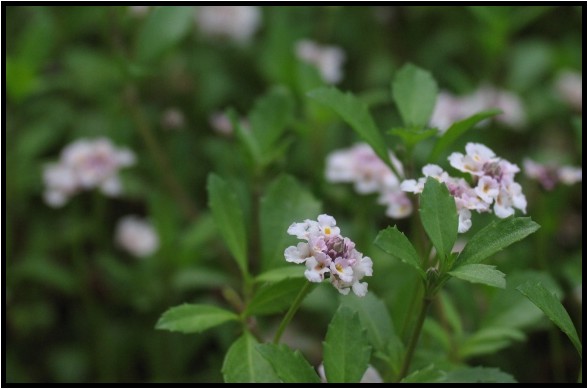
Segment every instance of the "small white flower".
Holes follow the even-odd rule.
[[[259,27],[261,20],[261,13],[258,7],[254,6],[199,6],[196,11],[196,23],[201,33],[212,38],[227,38],[237,43],[242,44],[249,42]]]
[[[318,69],[324,81],[331,84],[336,84],[343,78],[342,69],[342,65],[345,60],[345,53],[339,47],[333,46],[323,46],[309,40],[303,40],[296,42],[295,49],[296,56],[301,60],[314,66]]]
[[[571,106],[578,111],[582,111],[583,107],[583,79],[581,73],[567,70],[568,71],[562,71],[557,77],[555,84],[555,88],[559,96]]]
[[[119,221],[116,228],[115,239],[118,245],[134,256],[143,258],[152,254],[159,248],[159,238],[153,226],[148,222],[135,216],[126,216]]]

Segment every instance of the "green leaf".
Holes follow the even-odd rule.
[[[424,228],[442,261],[449,255],[457,238],[458,228],[458,216],[455,203],[455,199],[451,196],[445,184],[439,182],[433,178],[429,177],[425,184],[423,192],[420,198],[420,217]]]
[[[409,149],[418,143],[433,136],[438,133],[436,129],[428,129],[420,130],[422,129],[402,128],[394,128],[389,131],[390,135],[395,135],[401,138],[408,147]]]
[[[393,227],[389,227],[379,232],[374,242],[378,247],[396,259],[401,261],[411,266],[426,280],[426,275],[424,271],[421,267],[419,257],[414,247],[405,235],[395,226]]]
[[[267,344],[259,344],[256,348],[259,353],[272,365],[279,378],[285,383],[321,383],[320,378],[314,369],[298,350],[294,351],[285,345]]]
[[[401,380],[400,383],[435,383],[442,382],[446,376],[446,374],[432,364],[422,369],[415,371]]]
[[[329,383],[358,383],[361,379],[368,366],[371,351],[365,330],[362,327],[358,315],[349,308],[344,306],[340,306],[329,325],[325,340],[323,343],[325,375]]]
[[[392,83],[392,95],[406,127],[417,127],[421,128],[426,126],[433,111],[435,106],[438,88],[436,82],[430,73],[412,64],[406,64],[397,73]]]
[[[454,268],[466,264],[479,263],[495,253],[524,238],[539,229],[540,226],[528,217],[511,217],[495,221],[476,233],[466,245],[456,260]]]
[[[582,345],[579,339],[577,332],[571,319],[568,313],[560,302],[558,298],[552,294],[539,282],[534,283],[528,282],[517,287],[516,289],[529,299],[534,304],[545,313],[548,318],[568,336],[581,357],[582,357]]]
[[[291,278],[304,278],[304,268],[298,265],[292,265],[290,266],[280,267],[265,272],[259,275],[255,278],[255,282],[276,282]]]
[[[247,307],[246,312],[247,315],[265,315],[285,311],[292,303],[306,282],[309,282],[304,278],[291,278],[275,283],[265,285],[258,290]]]
[[[233,343],[227,352],[221,370],[225,383],[279,383],[280,379],[273,369],[269,362],[257,351],[256,347],[258,343],[252,335],[246,332]]]
[[[136,45],[136,52],[137,56],[140,61],[148,61],[154,59],[179,42],[188,32],[193,23],[193,7],[189,6],[167,6],[163,7],[159,7],[150,12],[143,26],[139,33]]]
[[[264,96],[257,100],[252,110],[249,114],[249,119],[253,133],[261,151],[264,155],[264,159],[267,159],[267,154],[273,150],[275,143],[283,133],[286,126],[291,120],[293,115],[294,103],[292,98],[287,89],[283,88],[274,88]]]
[[[390,337],[394,334],[394,329],[387,307],[383,301],[370,292],[365,297],[360,297],[353,295],[341,296],[341,304],[351,309],[358,314],[362,327],[366,329],[368,338],[371,345],[376,349],[380,351],[384,351],[388,345]]]
[[[260,223],[262,262],[262,269],[267,270],[287,264],[284,257],[284,250],[290,245],[296,245],[298,240],[294,237],[287,234],[288,227],[295,222],[301,222],[305,219],[316,219],[321,209],[320,202],[316,200],[310,192],[301,186],[295,178],[286,175],[282,175],[270,184],[260,203]]]
[[[370,113],[366,105],[351,93],[349,92],[345,94],[334,87],[323,87],[308,92],[307,95],[313,99],[328,106],[341,116],[345,122],[351,126],[374,150],[379,157],[395,171],[390,159],[385,142]]]
[[[513,376],[496,368],[492,368],[479,366],[477,367],[467,367],[461,368],[448,372],[443,381],[447,383],[517,383]]]
[[[493,116],[500,114],[502,111],[499,109],[492,109],[480,112],[462,120],[453,123],[441,136],[437,141],[431,152],[429,159],[431,161],[437,160],[443,151],[447,149],[452,144],[462,135],[480,122]]]
[[[504,289],[506,286],[505,274],[497,270],[495,266],[482,264],[469,264],[460,266],[451,271],[447,272],[451,275],[457,278],[474,283],[480,283]]]
[[[479,330],[465,340],[459,348],[458,352],[461,358],[465,359],[477,356],[491,354],[496,352],[511,345],[513,341],[522,341],[526,338],[523,332],[514,328],[502,327],[487,327]]]
[[[227,182],[212,172],[208,178],[207,186],[208,194],[208,200],[216,225],[231,253],[236,260],[243,274],[248,274],[246,233],[243,216],[243,212],[236,194]]]
[[[234,313],[218,307],[214,306],[199,304],[184,304],[169,309],[160,317],[155,327],[157,329],[185,333],[198,333],[232,320],[239,320],[239,317]]]

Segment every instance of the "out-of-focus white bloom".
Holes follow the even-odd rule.
[[[135,156],[131,151],[125,148],[116,148],[107,138],[101,138],[94,140],[81,139],[70,144],[63,149],[58,163],[48,165],[44,168],[43,177],[46,187],[45,200],[50,206],[57,207],[64,205],[70,197],[82,190],[98,188],[106,195],[115,196],[121,193],[121,184],[118,177],[118,172],[120,168],[131,166],[135,163]]]
[[[153,6],[138,5],[140,6],[129,6],[128,9],[132,16],[139,17],[143,17],[149,13],[152,7]]]
[[[400,188],[400,180],[386,164],[378,157],[370,146],[364,143],[359,143],[349,148],[332,152],[327,158],[327,164],[325,174],[327,181],[335,183],[341,182],[346,183],[353,183],[356,191],[361,194],[379,193],[378,203],[387,206],[386,214],[393,218],[402,218],[408,216],[412,211],[412,204],[406,195]],[[402,174],[403,168],[399,160],[390,151],[390,157],[396,169]]]
[[[318,69],[323,80],[328,83],[335,84],[339,82],[343,78],[342,67],[343,63],[345,60],[345,53],[340,47],[325,45],[320,45],[315,42],[308,40],[301,40],[295,43],[295,52],[297,57],[302,61],[310,64],[314,66]]]
[[[399,187],[405,192],[422,193],[427,177],[431,177],[446,185],[450,194],[455,198],[459,219],[458,233],[463,233],[468,231],[471,226],[471,211],[482,212],[488,212],[493,204],[493,212],[500,218],[504,218],[514,214],[516,208],[525,213],[527,204],[526,198],[522,192],[522,187],[514,181],[514,175],[521,170],[515,165],[496,156],[492,150],[482,144],[468,143],[466,147],[466,154],[454,152],[448,158],[450,165],[459,170],[471,174],[474,182],[473,188],[465,179],[451,177],[437,165],[426,165],[422,170],[424,176],[416,180],[412,179],[403,181]]]
[[[372,262],[369,257],[365,257],[355,249],[355,244],[349,238],[341,236],[335,220],[332,216],[321,214],[316,221],[307,219],[299,223],[294,223],[288,228],[287,233],[305,241],[300,243],[296,246],[291,246],[285,249],[284,254],[286,261],[300,264],[304,262],[306,266],[305,277],[311,282],[322,282],[327,276],[333,285],[342,294],[347,295],[351,289],[357,296],[365,296],[368,286],[366,282],[360,282],[363,277],[372,275]]]
[[[161,118],[161,125],[164,129],[169,130],[177,130],[182,128],[185,124],[185,118],[183,112],[177,108],[172,107],[165,110]]]
[[[204,35],[216,38],[227,38],[241,44],[246,43],[252,38],[259,26],[261,21],[261,13],[258,7],[254,6],[199,6],[196,11],[196,22],[199,29]]]
[[[557,77],[555,84],[555,88],[559,96],[574,108],[579,111],[583,111],[583,79],[581,73],[569,71],[562,71]]]
[[[544,165],[536,162],[528,158],[526,158],[523,162],[524,171],[526,176],[537,181],[547,190],[551,190],[560,182],[566,185],[572,185],[578,182],[581,182],[583,173],[581,168],[569,166],[558,166],[554,164]]]
[[[159,238],[153,226],[147,221],[136,216],[124,216],[118,223],[116,228],[115,239],[116,243],[122,248],[134,256],[142,258],[152,254],[159,248]]]
[[[212,114],[209,118],[209,123],[213,130],[220,134],[226,136],[230,136],[234,133],[234,129],[230,119],[226,113],[217,111]],[[239,124],[244,130],[249,130],[249,122],[245,119],[240,119]]]
[[[359,383],[383,383],[383,380],[376,369],[372,365],[368,365],[368,367],[366,371],[362,377]],[[323,362],[318,366],[317,370],[320,378],[323,383],[327,383],[325,371]]]
[[[453,95],[446,91],[442,91],[438,94],[436,104],[430,122],[430,126],[438,128],[440,132],[444,132],[455,122],[464,119],[481,111],[496,108],[500,109],[504,112],[496,117],[497,120],[513,128],[519,127],[525,123],[525,115],[522,103],[519,97],[515,94],[511,92],[498,89],[487,85],[483,85],[471,94],[459,97]]]

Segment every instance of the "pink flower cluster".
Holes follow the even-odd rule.
[[[430,121],[430,126],[438,128],[440,132],[444,132],[456,121],[462,120],[479,112],[494,108],[500,109],[504,112],[496,117],[497,120],[511,127],[518,127],[525,123],[525,116],[522,104],[518,96],[510,92],[497,89],[486,85],[479,88],[471,94],[459,97],[443,91],[438,94],[435,108]]]
[[[339,182],[354,183],[355,190],[361,194],[379,193],[378,203],[387,206],[386,215],[393,218],[404,218],[412,213],[412,205],[410,200],[400,188],[400,180],[386,164],[378,157],[370,146],[364,143],[359,143],[349,148],[332,152],[327,158],[326,177],[327,181],[335,183]],[[404,168],[391,152],[390,157],[397,171],[402,172]]]
[[[117,174],[120,168],[133,165],[135,161],[135,155],[128,149],[117,149],[107,138],[100,138],[95,140],[80,139],[70,144],[62,150],[59,162],[47,165],[44,169],[43,177],[46,188],[44,195],[45,200],[48,205],[55,207],[63,206],[72,196],[83,190],[98,188],[107,196],[117,196],[121,191],[121,184]]]
[[[465,179],[452,177],[439,166],[431,164],[423,167],[422,171],[425,177],[414,180],[405,180],[401,185],[402,190],[414,193],[422,193],[427,176],[446,184],[450,194],[455,198],[457,210],[459,215],[459,223],[458,232],[463,233],[468,231],[471,226],[471,211],[473,210],[479,213],[493,211],[499,218],[504,218],[514,214],[516,208],[525,213],[527,204],[526,199],[519,184],[514,181],[514,175],[521,170],[515,165],[496,156],[492,150],[482,144],[468,143],[466,147],[466,154],[454,152],[448,157],[451,166],[463,172],[471,174],[474,185],[470,185]]]
[[[351,289],[358,296],[364,296],[367,292],[368,284],[360,281],[364,276],[372,276],[372,260],[356,250],[355,245],[349,238],[342,236],[334,218],[325,214],[320,214],[316,222],[308,219],[300,223],[293,223],[287,230],[288,234],[295,236],[299,239],[305,240],[297,245],[286,248],[284,254],[286,261],[299,264],[304,262],[307,269],[304,274],[310,282],[322,282],[325,278],[325,274],[329,277],[332,284],[340,293],[346,295]]]
[[[326,83],[335,84],[339,82],[343,78],[342,67],[343,63],[345,60],[345,54],[341,48],[335,46],[321,45],[309,40],[299,40],[295,46],[295,51],[297,58],[316,67],[319,71],[322,78]]]
[[[547,190],[552,190],[558,183],[562,183],[566,185],[572,185],[578,182],[581,182],[583,173],[581,168],[574,167],[570,166],[544,165],[527,158],[523,162],[524,171],[527,177],[536,180]]]

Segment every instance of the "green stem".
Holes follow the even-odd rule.
[[[306,282],[302,288],[287,312],[279,326],[279,327],[274,337],[273,343],[278,344],[283,333],[286,327],[289,323],[300,306],[302,302],[311,289],[312,285],[310,282]]]
[[[429,307],[432,301],[430,297],[425,297],[418,317],[417,322],[408,345],[407,351],[404,359],[402,367],[398,376],[398,382],[400,382],[407,374],[409,370],[413,355],[417,345],[427,313]]]

